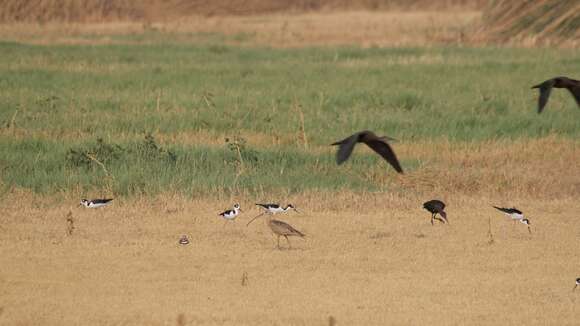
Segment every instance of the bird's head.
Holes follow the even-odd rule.
[[[81,199],[80,204],[81,205],[88,206],[89,202],[87,199]]]
[[[240,210],[241,212],[241,208],[240,204],[236,203],[237,204],[233,204],[235,205],[233,206],[235,210]]]
[[[292,204],[288,204],[286,208],[286,210],[291,209],[295,210],[297,213],[298,211]]]

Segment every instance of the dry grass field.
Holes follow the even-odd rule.
[[[0,325],[578,325],[580,320],[580,289],[573,291],[575,278],[580,277],[580,113],[567,92],[555,90],[544,114],[535,114],[536,92],[528,88],[550,75],[579,72],[580,60],[575,49],[465,48],[464,39],[482,13],[458,8],[449,11],[268,13],[261,15],[192,17],[163,22],[0,24],[0,197]],[[336,166],[331,142],[366,127],[399,139],[393,146],[407,173],[399,175],[362,145],[345,165]],[[291,238],[292,249],[276,249],[276,240],[262,218],[247,227],[246,222],[259,213],[256,202],[293,203],[299,211],[276,216],[307,234],[304,239]],[[446,201],[449,225],[432,224],[421,203],[434,198]],[[491,206],[518,207],[530,218],[532,234]],[[79,205],[81,197],[115,196],[111,206],[91,210]],[[217,214],[237,202],[243,207],[241,217],[227,225]],[[190,245],[178,245],[180,235],[189,235]],[[95,155],[104,162],[87,161],[84,152]]]
[[[7,325],[328,325],[331,318],[339,325],[427,324],[436,325],[465,324],[490,325],[577,325],[579,313],[580,292],[573,292],[574,279],[579,275],[580,247],[579,211],[580,171],[574,162],[580,155],[578,143],[549,138],[543,140],[489,145],[427,144],[401,147],[401,155],[416,155],[427,161],[439,155],[440,159],[430,170],[399,177],[404,192],[307,192],[276,198],[242,195],[195,198],[166,194],[151,197],[117,198],[111,206],[95,210],[78,206],[79,193],[43,196],[15,190],[3,195],[0,210],[0,289],[0,321]],[[303,239],[291,238],[293,249],[275,250],[275,239],[261,219],[247,227],[246,222],[259,213],[253,202],[279,200],[295,204],[300,211],[280,217],[308,235]],[[429,213],[420,208],[422,201],[438,197],[448,203],[449,225],[429,224]],[[531,220],[533,234],[492,208],[491,204],[521,207]],[[244,211],[237,221],[224,225],[217,213],[233,202],[240,202]],[[183,247],[176,242],[183,233],[189,236],[192,243]],[[69,236],[67,218],[72,217],[74,228]]]
[[[66,24],[49,22],[44,24],[18,23],[0,25],[0,36],[6,40],[42,44],[126,44],[128,39],[119,36],[131,36],[155,32],[162,34],[164,39],[173,38],[182,43],[194,43],[202,41],[213,40],[217,36],[227,44],[251,46],[297,47],[326,45],[330,46],[358,44],[365,47],[374,46],[419,46],[466,42],[465,35],[482,14],[477,11],[456,10],[447,12],[429,11],[372,12],[368,11],[312,13],[291,15],[285,14],[265,14],[257,16],[219,16],[207,17],[195,16],[163,22],[144,23],[139,22],[89,23],[76,23]],[[152,42],[151,38],[133,38],[132,43]]]

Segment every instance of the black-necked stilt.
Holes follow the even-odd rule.
[[[82,205],[83,205],[88,208],[96,208],[106,206],[110,204],[113,199],[91,199],[93,200],[82,199],[80,203]]]
[[[240,205],[236,203],[234,205],[232,210],[227,210],[219,214],[221,216],[225,219],[224,225],[224,227],[228,220],[232,221],[236,220],[235,219],[239,214],[241,210]]]
[[[577,287],[580,285],[580,278],[577,278],[576,281],[575,286],[573,290],[573,292],[576,288]]]
[[[519,210],[514,207],[515,208],[505,208],[494,206],[493,207],[501,211],[511,218],[514,222],[514,224],[518,221],[523,224],[525,224],[528,228],[529,233],[531,234],[531,223],[528,218],[525,218],[523,213]]]
[[[349,158],[356,144],[360,142],[364,143],[381,156],[399,173],[403,173],[403,170],[393,150],[387,142],[387,140],[395,140],[387,136],[379,137],[370,131],[360,131],[340,141],[331,144],[339,146],[336,157],[337,164],[341,164]]]
[[[268,204],[264,204],[256,203],[256,205],[261,207],[265,209],[266,210],[262,213],[256,216],[246,224],[248,225],[254,220],[259,217],[267,213],[271,214],[272,215],[284,212],[286,212],[291,209],[292,209],[297,212],[299,211],[291,204],[289,204],[285,207],[283,207],[278,204],[274,204],[272,203]]]
[[[188,239],[187,235],[182,235],[180,239],[179,240],[179,244],[184,245],[186,245],[190,243],[189,239]]]
[[[552,88],[565,88],[571,93],[580,108],[580,81],[568,78],[569,77],[556,77],[545,81],[540,84],[533,86],[532,89],[539,88],[540,95],[538,101],[538,114],[542,112],[549,98]]]
[[[286,207],[282,207],[278,204],[262,204],[256,203],[256,205],[261,207],[265,209],[268,213],[275,214],[285,212],[291,209],[295,210],[297,213],[298,211],[292,204],[288,204]]]
[[[431,222],[432,226],[434,223],[434,219],[436,219],[442,222],[443,223],[448,223],[446,212],[444,211],[445,205],[446,207],[445,203],[439,200],[432,200],[425,202],[423,205],[424,209],[428,210],[431,214],[432,212]],[[438,213],[442,218],[435,217]]]
[[[511,218],[514,222],[515,223],[516,221],[520,221],[525,218],[524,217],[523,213],[519,210],[514,207],[512,208],[506,208],[494,206],[493,207],[501,211]]]

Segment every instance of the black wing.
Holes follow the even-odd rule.
[[[374,140],[367,143],[366,144],[373,150],[380,155],[399,173],[403,173],[403,170],[394,152],[390,146],[385,142],[378,140]]]
[[[573,87],[567,88],[570,92],[576,101],[577,105],[580,107],[580,86],[575,86],[577,87]]]
[[[264,204],[256,203],[257,206],[260,206],[266,209],[272,208],[276,208],[281,207],[277,204]]]
[[[540,95],[538,101],[538,114],[542,112],[546,104],[551,93],[551,91],[555,83],[554,79],[550,79],[540,84],[534,86],[531,88],[539,88]]]
[[[109,202],[113,200],[114,199],[95,199],[91,201],[95,204],[104,204]]]
[[[340,141],[334,143],[331,145],[340,145],[336,155],[336,161],[339,166],[341,164],[349,158],[358,140],[360,133],[356,133]]]
[[[522,212],[515,208],[505,208],[493,206],[495,208],[505,213],[510,214],[514,213],[521,214],[522,214]]]
[[[233,210],[227,210],[223,212],[218,215],[222,216],[228,215],[234,212]]]

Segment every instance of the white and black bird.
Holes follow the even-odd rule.
[[[552,90],[552,88],[566,88],[571,94],[580,108],[580,81],[576,80],[566,77],[560,76],[545,81],[539,84],[532,87],[532,89],[538,88],[540,93],[538,100],[538,114],[542,112],[548,100]]]
[[[106,206],[110,204],[113,199],[91,199],[93,200],[82,199],[80,203],[82,205],[88,208],[96,208]]]
[[[364,143],[384,159],[399,173],[403,173],[403,170],[394,152],[391,147],[387,142],[389,140],[395,140],[387,136],[378,137],[371,131],[364,131],[358,132],[342,140],[336,142],[330,145],[339,146],[336,156],[336,162],[340,165],[349,158],[356,144],[361,142]]]
[[[182,235],[180,239],[179,240],[179,244],[182,245],[186,245],[190,243],[189,239],[188,239],[187,235]]]
[[[281,206],[282,205],[276,204],[271,204],[273,203],[268,204],[264,204],[256,203],[256,205],[261,207],[265,209],[268,213],[272,214],[283,213],[281,212],[286,212],[291,209],[295,210],[297,212],[299,211],[291,204],[287,204],[286,208]]]
[[[264,204],[256,203],[257,206],[262,207],[265,211],[262,213],[253,218],[246,224],[248,225],[257,218],[267,213],[272,215],[289,211],[290,210],[299,211],[291,204],[287,204],[286,208],[281,206],[282,205],[270,203],[268,204]]]
[[[432,226],[434,223],[434,219],[436,219],[440,221],[445,224],[449,223],[448,222],[446,213],[444,210],[445,206],[446,206],[444,202],[434,199],[436,200],[431,200],[426,202],[423,204],[423,208],[429,211],[432,214],[431,221]],[[440,218],[435,215],[439,214],[442,217]]]
[[[241,211],[241,209],[240,205],[236,203],[234,205],[232,210],[227,210],[219,214],[219,216],[223,217],[225,220],[224,225],[224,227],[228,220],[229,221],[234,221]]]
[[[515,208],[516,207],[510,208],[506,208],[494,206],[493,207],[501,211],[509,217],[514,221],[514,224],[518,221],[523,224],[527,226],[529,232],[531,235],[531,223],[529,219],[524,216],[523,212]]]
[[[575,286],[573,290],[573,292],[576,288],[577,287],[580,285],[580,278],[577,278],[575,284]]]
[[[511,218],[514,222],[523,220],[524,218],[523,212],[519,210],[514,207],[512,208],[506,208],[494,206],[493,207],[501,211]]]

